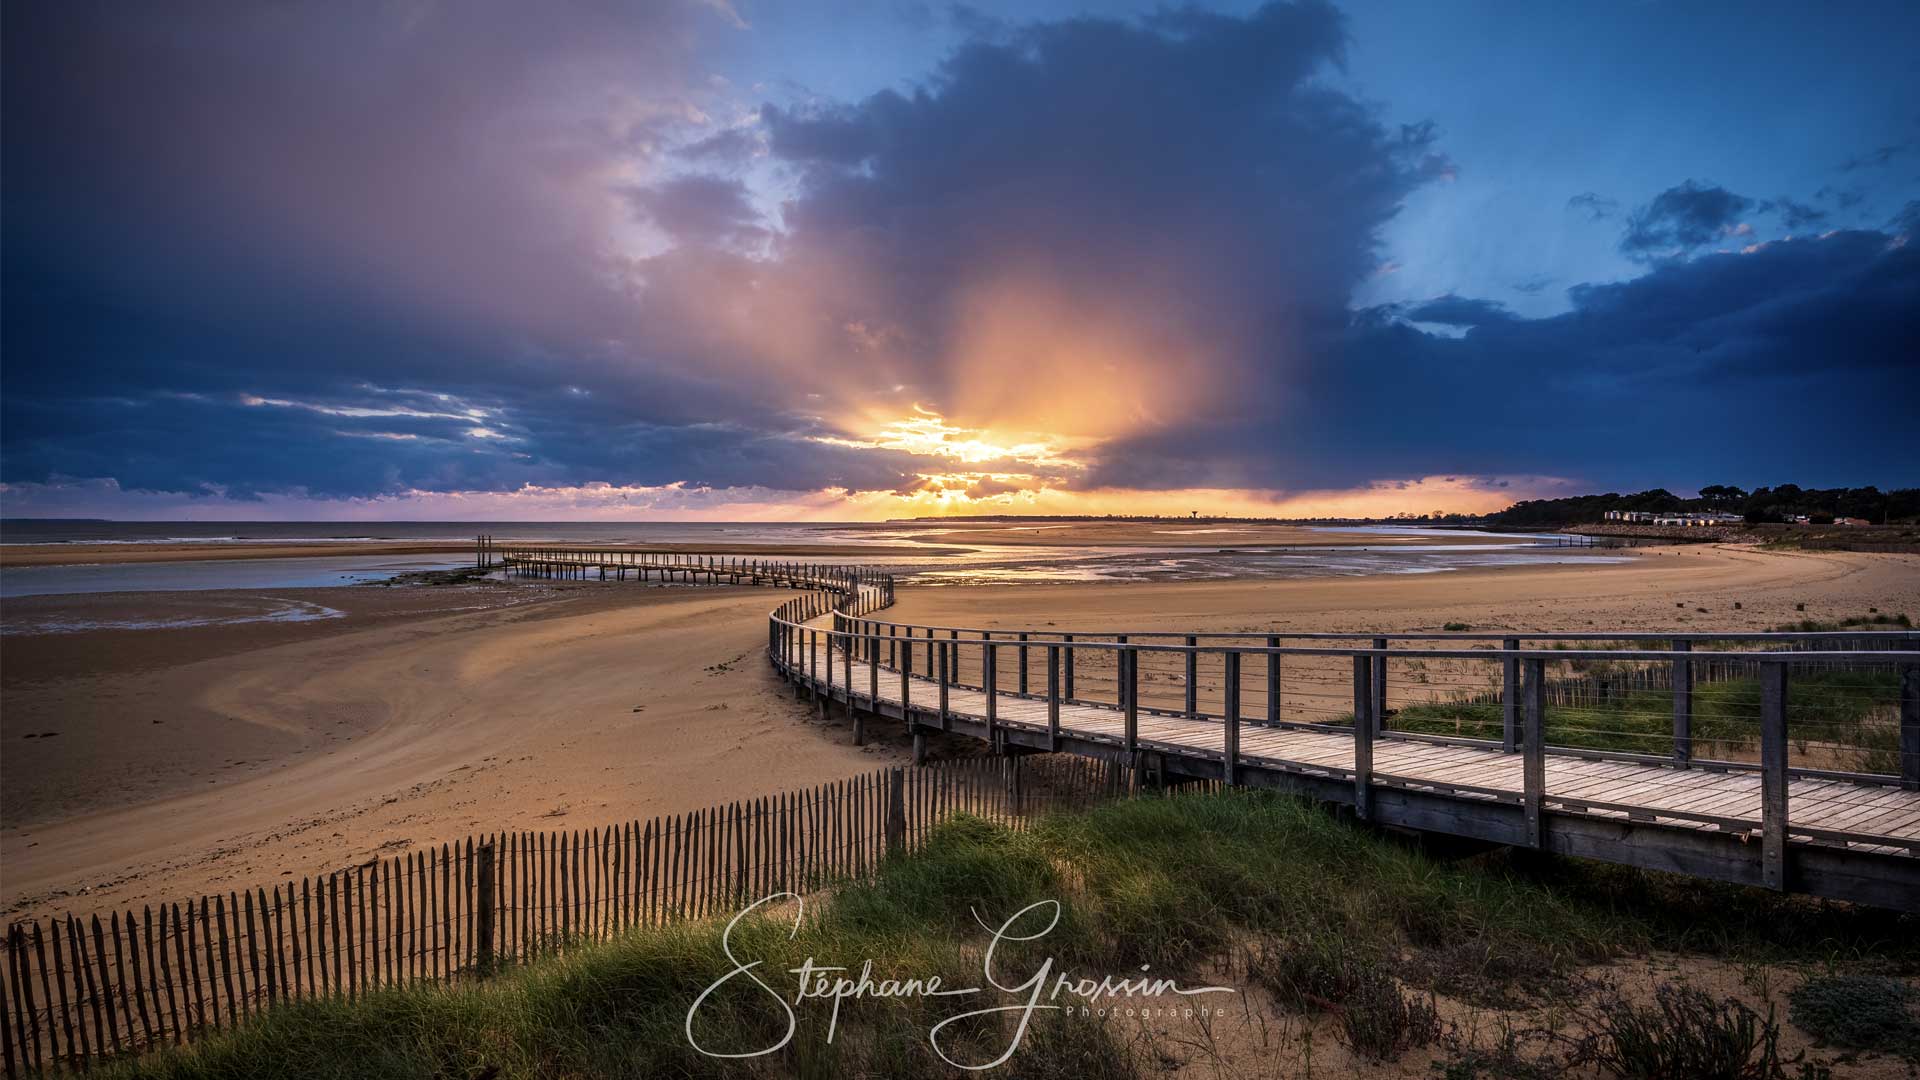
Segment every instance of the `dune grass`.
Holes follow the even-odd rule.
[[[1379,986],[1378,964],[1406,984],[1457,993],[1654,947],[1765,959],[1841,960],[1861,955],[1920,971],[1920,928],[1910,917],[1512,852],[1444,862],[1411,845],[1292,798],[1233,790],[1219,794],[1148,797],[1042,820],[1019,833],[967,817],[942,825],[920,852],[887,860],[875,878],[815,900],[789,940],[791,909],[741,922],[731,942],[741,960],[762,959],[767,984],[792,999],[791,969],[805,958],[856,967],[872,958],[875,978],[943,976],[951,987],[981,985],[981,949],[988,939],[974,913],[994,925],[1034,901],[1060,900],[1062,919],[1046,937],[1004,951],[998,969],[1024,980],[1049,956],[1058,971],[1090,976],[1185,973],[1232,955],[1246,956],[1245,981],[1316,977],[1307,969],[1258,966],[1251,941],[1264,956],[1337,955],[1357,985]],[[846,1001],[831,1045],[826,1040],[830,1002],[797,1005],[797,1031],[784,1048],[761,1058],[719,1059],[696,1052],[683,1029],[690,1003],[728,970],[718,922],[641,930],[468,985],[375,992],[356,1001],[311,1002],[278,1009],[238,1031],[100,1070],[111,1077],[323,1077],[862,1076],[911,1078],[961,1075],[930,1052],[927,1030],[952,1014],[1014,1001],[1012,997]],[[1127,1078],[1153,1072],[1136,1047],[1096,1019],[1040,1016],[1001,1076]],[[741,977],[725,983],[701,1008],[693,1033],[713,1049],[746,1050],[778,1043],[788,1018],[768,992]],[[947,1051],[957,1060],[990,1061],[1011,1040],[1011,1016],[947,1030]],[[1403,1045],[1399,1031],[1370,1036],[1382,1048]]]
[[[1819,765],[1898,774],[1898,674],[1884,670],[1797,672],[1792,679],[1789,703],[1789,737],[1803,754],[1818,744],[1832,760]],[[1673,715],[1670,695],[1663,693],[1623,694],[1609,701],[1571,706],[1548,705],[1544,721],[1549,746],[1667,755],[1673,751]],[[1729,751],[1758,749],[1759,680],[1737,678],[1694,685],[1692,726],[1696,757],[1725,756]],[[1390,726],[1401,731],[1495,740],[1502,738],[1503,708],[1499,703],[1430,702],[1405,705],[1393,713]]]

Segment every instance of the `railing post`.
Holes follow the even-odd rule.
[[[909,666],[903,665],[897,668],[900,684],[901,717],[910,734],[917,734],[918,726],[911,708],[910,689],[912,677]],[[910,657],[911,650],[907,650]]]
[[[1266,658],[1267,685],[1266,692],[1267,718],[1268,724],[1277,724],[1280,718],[1281,694],[1281,655],[1276,652],[1269,652]],[[1276,636],[1269,636],[1266,640],[1268,649],[1277,649],[1280,645],[1280,639]]]
[[[1123,708],[1125,749],[1130,755],[1137,754],[1138,729],[1136,656],[1133,647],[1125,646],[1119,652],[1119,694]]]
[[[1019,644],[1017,653],[1018,673],[1018,693],[1023,697],[1029,694],[1028,672],[1029,668],[1029,647],[1026,643],[1029,639],[1029,634],[1025,630],[1018,633]]]
[[[1673,711],[1673,757],[1676,765],[1683,768],[1689,767],[1692,753],[1693,671],[1690,659],[1676,659],[1672,665]],[[1691,653],[1692,642],[1688,640],[1675,640],[1670,643],[1674,652]]]
[[[1920,790],[1920,664],[1904,664],[1900,670],[1900,773],[1905,789]]]
[[[1522,796],[1527,846],[1540,849],[1543,839],[1543,817],[1545,748],[1544,717],[1546,702],[1545,660],[1529,658],[1526,663],[1524,733],[1522,741]]]
[[[830,630],[826,637],[826,651],[823,662],[826,674],[825,683],[825,695],[818,698],[819,717],[824,720],[829,714],[833,689],[833,665],[831,653],[832,635]],[[819,652],[819,635],[817,630],[815,635],[814,652]]]
[[[950,731],[949,709],[950,673],[948,643],[944,641],[938,643],[938,720],[939,730]]]
[[[1372,717],[1376,734],[1386,731],[1387,681],[1387,657],[1383,654],[1372,657],[1372,696],[1373,700]],[[1381,637],[1373,639],[1372,648],[1385,651],[1388,647],[1388,639]]]
[[[854,718],[855,711],[854,692],[852,686],[852,667],[855,649],[857,645],[850,628],[847,636],[843,638],[842,666],[843,674],[842,684],[845,692],[845,705],[847,717]],[[849,627],[856,625],[849,620]]]
[[[871,639],[874,651],[874,655],[868,660],[869,674],[869,686],[868,711],[879,716],[879,674],[881,666],[878,655],[879,639],[876,637]]]
[[[905,787],[904,772],[900,767],[892,767],[888,775],[888,807],[885,828],[885,845],[888,855],[896,855],[904,851],[906,838]]]
[[[1184,640],[1186,650],[1184,664],[1185,698],[1185,712],[1188,717],[1198,717],[1198,680],[1197,637],[1189,634]]]
[[[1353,715],[1355,810],[1357,818],[1368,821],[1371,817],[1371,776],[1372,772],[1374,724],[1370,715],[1372,704],[1371,670],[1373,657],[1357,654],[1353,659]]]
[[[496,881],[495,844],[490,840],[476,848],[475,894],[470,901],[470,909],[475,912],[475,925],[478,971],[481,976],[493,974],[495,950]]]
[[[999,752],[1003,749],[1000,745],[1000,734],[997,729],[997,648],[989,642],[983,646],[982,665],[982,679],[985,698],[985,712],[987,741],[990,751]]]
[[[1241,693],[1240,688],[1241,658],[1239,652],[1230,650],[1223,655],[1224,673],[1224,683],[1223,782],[1230,786],[1237,784],[1237,762],[1239,750]]]
[[[1762,800],[1762,860],[1763,882],[1767,888],[1777,891],[1785,890],[1785,848],[1789,820],[1787,760],[1788,754],[1786,714],[1787,672],[1785,661],[1767,661],[1760,664]]]
[[[1060,645],[1050,643],[1046,648],[1047,662],[1047,719],[1049,752],[1056,752],[1059,746],[1061,688]]]
[[[1066,647],[1064,657],[1062,696],[1065,700],[1072,701],[1075,697],[1074,651],[1072,645],[1074,638],[1072,634],[1067,634],[1062,636]]]
[[[1510,655],[1502,660],[1503,676],[1503,752],[1513,753],[1518,745],[1518,736],[1520,700],[1520,676],[1519,661]],[[1509,653],[1516,651],[1519,645],[1518,639],[1508,638],[1502,641],[1502,649]]]

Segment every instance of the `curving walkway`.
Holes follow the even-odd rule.
[[[1051,630],[989,632],[882,622],[870,617],[893,602],[892,578],[870,569],[583,549],[497,550],[509,573],[770,585],[808,590],[773,611],[768,629],[769,660],[802,694],[849,709],[859,739],[869,717],[905,723],[919,751],[929,730],[979,738],[1005,753],[1062,752],[1103,759],[1147,784],[1206,779],[1290,790],[1348,806],[1374,823],[1920,911],[1920,689],[1920,656],[1914,634],[1781,635],[1765,644],[1797,651],[1692,653],[1693,645],[1734,635],[1639,635],[1667,650],[1522,649],[1518,638],[1489,653],[1485,635],[1291,635],[1251,645],[1246,635],[1071,635]],[[1544,734],[1549,665],[1571,661],[1672,663],[1691,700],[1693,671],[1703,663],[1755,665],[1762,691],[1758,709],[1760,763],[1696,760],[1547,746]],[[1905,777],[1788,767],[1789,668],[1838,664],[1899,671]],[[1509,743],[1390,731],[1383,724],[1387,664],[1416,637],[1421,660],[1505,668]],[[1240,700],[1241,673],[1266,668],[1278,693],[1281,659],[1353,666],[1350,718],[1342,724],[1289,723]],[[1185,669],[1185,708],[1156,708],[1143,701],[1138,682],[1142,659]],[[1229,689],[1218,710],[1199,709],[1194,688],[1200,658],[1225,670]],[[1098,663],[1114,685],[1106,696],[1074,686],[1074,658],[1085,672]],[[1018,680],[1008,671],[1009,653],[1018,655]],[[961,681],[964,655],[974,677]]]

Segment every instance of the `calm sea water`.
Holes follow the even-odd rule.
[[[915,556],[894,551],[830,560],[887,567],[914,586],[1341,576],[1438,573],[1472,567],[1544,563],[1608,563],[1626,557],[1559,546],[1557,537],[1372,526],[1381,542],[1357,547],[1302,545],[1278,549],[1203,548],[1144,545],[1133,548],[967,544],[966,554]],[[873,525],[799,523],[219,522],[12,521],[0,523],[0,545],[64,543],[144,544],[173,542],[302,544],[426,540],[470,541],[478,533],[578,544],[664,544],[754,546],[766,557],[782,557],[782,549],[798,544],[953,545],[929,537],[952,526],[938,522]],[[394,556],[345,555],[330,557],[0,568],[0,597],[69,593],[321,587],[380,581],[406,571],[464,566],[468,559],[454,555]],[[1207,528],[1168,525],[1168,545],[1202,540]],[[1445,537],[1445,543],[1411,544],[1420,536]]]

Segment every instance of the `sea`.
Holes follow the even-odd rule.
[[[372,542],[469,541],[480,534],[580,545],[712,544],[771,558],[789,557],[793,545],[882,545],[896,550],[819,560],[884,567],[909,585],[958,586],[1042,583],[1212,580],[1442,573],[1477,567],[1559,563],[1611,563],[1631,556],[1572,546],[1559,534],[1520,534],[1391,526],[1339,527],[1326,531],[1377,535],[1379,543],[1248,548],[1189,546],[1214,530],[1168,523],[1166,545],[1115,546],[958,544],[935,535],[955,528],[950,522],[846,523],[600,522],[145,522],[14,519],[0,522],[0,598],[69,593],[329,587],[381,582],[405,573],[469,565],[471,555],[367,555],[16,567],[4,566],[4,546],[35,544],[282,544],[311,547]],[[898,548],[928,547],[924,558]],[[962,555],[941,553],[958,545],[970,549]]]

